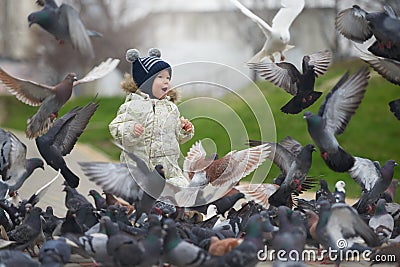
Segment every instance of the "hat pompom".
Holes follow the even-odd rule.
[[[140,52],[136,49],[129,49],[128,51],[127,49],[126,56],[126,60],[131,63],[135,62],[139,57],[140,56]]]
[[[161,56],[161,51],[159,49],[155,48],[150,48],[148,52],[149,56],[157,57],[160,58]]]

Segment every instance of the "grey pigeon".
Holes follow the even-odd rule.
[[[131,159],[137,163],[137,166],[129,165],[125,163],[97,162],[78,162],[85,175],[92,181],[99,185],[103,190],[123,199],[131,204],[135,202],[135,207],[136,221],[141,217],[142,213],[149,213],[155,201],[161,194],[164,188],[165,180],[156,170],[149,170],[149,169],[144,161],[135,155],[124,150]],[[118,144],[117,144],[120,148],[124,148]]]
[[[269,197],[268,202],[277,207],[281,205],[285,205],[293,192],[299,194],[302,190],[302,186],[305,181],[312,163],[312,152],[315,151],[314,145],[308,144],[303,147],[300,143],[291,137],[289,135],[279,143],[274,143],[264,142],[271,147],[271,153],[267,156],[271,160],[280,168],[285,178],[277,191]],[[249,143],[251,146],[258,145],[259,141],[250,140]]]
[[[211,259],[211,255],[205,250],[189,242],[182,239],[179,234],[177,227],[176,222],[171,219],[166,219],[164,222],[163,227],[166,232],[166,235],[164,239],[163,255],[162,257],[163,261],[176,266],[205,266],[205,263]],[[183,250],[186,253],[182,253]]]
[[[16,250],[0,250],[0,266],[11,267],[39,267],[40,263],[34,260],[28,255],[20,251]]]
[[[102,78],[116,68],[120,60],[110,58],[90,70],[83,79],[77,80],[76,73],[69,73],[64,80],[54,86],[51,86],[17,78],[12,76],[0,68],[0,84],[2,84],[8,89],[10,93],[16,96],[19,101],[32,106],[40,106],[39,110],[32,117],[28,119],[26,133],[27,137],[31,139],[39,136],[45,133],[50,128],[53,123],[54,119],[58,116],[58,112],[61,108],[71,97],[73,87],[83,83],[90,82]]]
[[[398,165],[394,160],[388,160],[385,165],[381,167],[378,161],[373,162],[368,159],[355,157],[356,161],[352,169],[349,170],[349,173],[354,180],[360,185],[363,191],[360,200],[353,205],[359,213],[365,213],[370,206],[375,204],[378,199],[383,192],[388,188],[393,178],[394,172],[394,167]]]
[[[92,196],[97,210],[107,209],[107,206],[106,199],[102,197],[100,193],[93,189],[92,188],[89,192],[89,195]]]
[[[42,211],[39,207],[33,207],[27,215],[23,222],[19,225],[13,230],[8,233],[9,239],[12,241],[16,241],[17,248],[21,250],[27,248],[33,256],[35,255],[34,248],[36,239],[42,234],[42,224],[41,220],[40,215]]]
[[[259,63],[249,64],[250,68],[256,71],[260,76],[286,91],[294,97],[291,100],[281,108],[282,113],[297,114],[314,103],[322,94],[321,92],[314,91],[315,78],[323,75],[327,71],[332,59],[332,53],[327,50],[319,52],[304,56],[302,63],[302,73],[292,64],[288,62],[272,63]]]
[[[19,189],[36,168],[40,168],[44,169],[44,164],[42,160],[38,158],[34,158],[26,159],[27,148],[12,132],[4,130],[0,128],[0,170],[2,178],[0,182],[0,199],[4,199],[8,193]]]
[[[320,188],[316,193],[316,197],[315,199],[317,202],[323,200],[327,200],[331,203],[335,203],[336,202],[333,194],[330,192],[328,184],[326,180],[325,179],[321,179],[320,182]]]
[[[70,187],[67,183],[66,185],[65,183],[63,191],[67,192],[66,193],[65,198],[65,202],[64,202],[67,209],[71,210],[75,213],[78,209],[87,204],[91,205],[91,204],[87,198],[81,194],[74,188]]]
[[[369,247],[379,246],[380,242],[378,237],[373,230],[369,227],[352,207],[342,203],[336,203],[331,206],[329,201],[320,201],[319,218],[316,228],[316,232],[317,238],[321,245],[326,249],[331,248],[332,252],[336,253],[344,252],[354,246],[355,244],[351,238],[357,236],[363,239]],[[340,263],[340,257],[336,257],[336,264]],[[333,256],[339,256],[334,254],[333,254]]]
[[[400,19],[389,5],[384,6],[384,11],[378,12],[367,12],[357,5],[352,6],[354,7],[340,11],[337,16],[335,25],[338,31],[348,39],[361,43],[369,39],[374,36],[376,40],[368,49],[371,53],[377,56],[398,60],[400,59],[400,36],[399,32],[400,24]]]
[[[391,183],[387,189],[381,194],[380,198],[381,198],[385,199],[387,203],[393,202],[395,199],[395,195],[397,188],[399,184],[399,180],[397,179],[392,179]]]
[[[77,106],[56,121],[49,131],[41,136],[36,138],[36,144],[39,152],[45,160],[52,168],[56,170],[60,169],[62,174],[66,181],[71,187],[76,188],[79,184],[79,179],[68,167],[63,157],[69,154],[75,145],[79,137],[83,132],[94,113],[98,108],[98,104],[90,101],[87,105],[81,108]]]
[[[41,10],[28,15],[29,28],[33,24],[37,24],[46,31],[53,35],[60,43],[67,42],[71,43],[73,47],[78,49],[81,54],[93,58],[95,54],[89,37],[99,37],[103,36],[99,33],[91,30],[87,30],[80,19],[79,14],[72,6],[64,3],[58,6],[54,0],[47,0],[43,1],[36,1],[45,7]]]
[[[71,247],[67,243],[65,238],[61,237],[55,240],[50,240],[46,241],[40,249],[39,254],[39,260],[41,264],[41,267],[62,267],[70,261],[71,253]]]
[[[108,217],[105,217],[105,223],[106,231],[108,238],[106,246],[107,246],[107,253],[113,257],[114,262],[114,266],[135,266],[139,264],[144,256],[141,252],[138,241],[137,241],[132,237],[125,234],[120,231],[117,224],[113,223]]]
[[[341,147],[336,139],[335,135],[341,135],[345,130],[347,125],[359,106],[364,96],[368,82],[369,76],[369,72],[366,67],[362,67],[354,74],[349,77],[349,72],[346,73],[326,96],[319,109],[318,114],[314,114],[308,110],[304,114],[307,124],[308,132],[320,151],[321,156],[329,168],[337,172],[346,172],[354,165],[354,158]]]
[[[346,185],[344,181],[340,180],[335,185],[335,190],[333,194],[335,201],[335,203],[345,203],[346,195],[345,187]]]
[[[382,242],[386,242],[387,241],[391,238],[394,227],[394,220],[392,216],[387,212],[385,205],[386,205],[386,201],[383,199],[379,199],[377,203],[376,208],[374,214],[370,219],[369,221],[369,225],[375,232],[379,237]]]

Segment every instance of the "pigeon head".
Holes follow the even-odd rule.
[[[28,24],[30,28],[35,23],[43,27],[48,27],[46,26],[51,25],[51,22],[50,13],[41,11],[31,13],[28,17]]]
[[[25,164],[26,164],[26,168],[28,173],[31,174],[36,168],[40,168],[44,170],[44,163],[42,159],[38,158],[33,158],[28,160],[27,160]]]
[[[341,192],[345,192],[344,186],[345,188],[345,182],[341,180],[339,181],[335,184],[335,186],[336,190]]]
[[[65,78],[65,80],[67,80],[71,82],[72,83],[78,80],[77,77],[78,76],[74,73],[69,73]]]
[[[386,201],[383,199],[379,199],[377,203],[375,211],[375,215],[382,215],[387,213],[386,208]]]

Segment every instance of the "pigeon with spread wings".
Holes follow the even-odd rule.
[[[257,72],[260,76],[286,91],[294,97],[280,109],[283,113],[296,114],[300,112],[304,109],[312,105],[322,94],[321,92],[314,91],[315,78],[325,74],[332,60],[332,54],[329,50],[324,50],[303,57],[302,66],[302,73],[292,64],[288,62],[272,63],[255,63],[249,64],[249,67]]]
[[[41,0],[37,1],[38,5],[43,6],[42,10],[31,13],[28,17],[29,27],[30,27],[34,24],[38,24],[43,29],[53,35],[60,43],[68,42],[83,55],[92,58],[94,57],[94,53],[90,38],[91,37],[99,37],[103,36],[99,33],[91,30],[87,30],[80,19],[79,14],[72,6],[64,3],[58,6],[54,0]]]
[[[223,157],[215,160],[213,159],[206,158],[206,153],[200,141],[197,141],[190,149],[187,156],[184,161],[183,166],[183,170],[188,173],[188,175],[191,180],[187,188],[177,193],[176,199],[179,206],[194,206],[200,188],[209,184],[214,187],[227,187],[227,190],[232,187],[244,177],[248,175],[262,164],[268,156],[271,148],[269,144],[264,144],[239,151],[233,150]]]
[[[97,108],[98,104],[90,101],[85,107],[76,107],[56,121],[49,131],[36,139],[36,144],[39,152],[46,162],[49,165],[56,170],[60,169],[63,176],[67,182],[71,187],[76,188],[79,183],[79,179],[68,167],[63,157],[70,153],[75,145],[79,137],[83,132]]]
[[[237,0],[231,0],[232,3],[245,15],[257,24],[261,29],[267,39],[262,49],[254,56],[250,59],[249,63],[256,63],[261,61],[265,57],[269,57],[272,62],[275,62],[274,54],[279,53],[281,61],[285,60],[284,52],[294,47],[295,46],[289,45],[290,39],[290,35],[289,28],[298,15],[300,14],[304,7],[305,1],[303,0],[282,0],[280,9],[273,19],[272,22],[272,26],[269,25],[263,20],[252,12]]]
[[[352,155],[345,151],[339,144],[335,136],[342,134],[345,130],[351,118],[355,113],[361,102],[365,94],[368,83],[369,76],[369,72],[366,67],[362,67],[354,74],[350,76],[348,72],[343,76],[325,98],[319,109],[318,114],[314,114],[308,110],[304,114],[304,118],[307,122],[308,132],[320,151],[321,156],[329,168],[337,172],[345,172],[353,167],[355,160]]]
[[[90,82],[101,78],[110,73],[119,63],[119,59],[108,59],[92,69],[86,76],[79,80],[76,79],[76,74],[72,73],[68,74],[65,79],[55,86],[51,86],[17,78],[12,76],[6,72],[0,67],[0,84],[2,84],[8,89],[10,93],[16,96],[19,101],[32,106],[40,106],[39,110],[32,117],[28,119],[26,133],[27,137],[31,139],[39,136],[45,133],[50,128],[53,123],[54,119],[58,116],[58,112],[61,108],[71,97],[73,87],[83,83]]]
[[[400,26],[400,19],[392,8],[388,5],[384,6],[384,11],[376,12],[368,12],[364,10],[358,5],[354,5],[353,7],[342,10],[337,15],[335,24],[337,29],[342,35],[351,40],[357,42],[362,43],[374,36],[377,40],[367,49],[376,56],[388,58],[395,60],[400,60],[400,36],[399,32]]]

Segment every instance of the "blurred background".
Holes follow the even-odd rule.
[[[81,55],[68,44],[61,45],[48,33],[36,25],[28,28],[27,14],[42,9],[32,0],[0,0],[0,66],[15,76],[53,85],[63,79],[68,72],[76,72],[80,78],[93,66],[110,57],[122,59],[116,71],[101,80],[81,86],[74,90],[74,98],[60,111],[60,116],[76,105],[84,105],[99,92],[100,106],[79,142],[83,142],[104,153],[114,160],[118,160],[119,152],[109,141],[108,123],[113,119],[125,95],[118,86],[125,72],[130,72],[130,65],[125,59],[125,51],[130,48],[138,48],[142,56],[146,55],[149,48],[156,47],[162,51],[162,58],[174,66],[193,61],[208,61],[228,66],[220,69],[206,68],[180,71],[178,75],[173,75],[173,83],[179,83],[183,75],[185,80],[194,79],[200,70],[206,78],[227,80],[233,90],[252,96],[247,87],[250,81],[238,78],[226,69],[232,68],[254,80],[268,102],[273,115],[276,141],[290,135],[304,144],[312,142],[301,114],[289,115],[281,113],[279,109],[290,98],[284,91],[257,77],[245,64],[264,44],[265,38],[259,27],[245,16],[227,0],[206,0],[196,1],[174,0],[76,0],[55,1],[68,3],[77,9],[86,28],[101,32],[104,37],[92,39],[96,58],[90,59]],[[316,112],[325,95],[348,69],[352,70],[366,63],[357,59],[351,42],[339,35],[334,27],[335,15],[341,10],[357,4],[368,10],[381,10],[383,4],[388,3],[398,8],[400,1],[368,0],[361,1],[337,0],[306,0],[305,8],[291,26],[291,42],[295,47],[287,52],[287,61],[299,66],[304,55],[326,49],[333,51],[335,61],[327,74],[317,80],[316,89],[325,93],[309,110]],[[338,138],[341,145],[352,154],[377,160],[382,164],[389,159],[400,161],[400,122],[390,113],[387,103],[400,97],[400,89],[373,72],[365,99],[343,135]],[[22,104],[0,86],[0,127],[24,130],[26,119],[34,113],[36,109]],[[218,93],[211,88],[197,88],[193,87],[182,91],[182,100],[204,95],[215,97],[228,104],[242,119],[251,139],[260,138],[260,131],[255,116],[248,116],[248,107],[231,96]],[[197,139],[210,138],[217,144],[219,156],[231,150],[224,129],[214,126],[212,120],[194,120],[196,136],[181,148],[183,156]],[[310,172],[311,176],[328,179],[331,189],[338,179],[346,180],[351,195],[356,196],[360,190],[347,174],[334,173],[325,166],[317,152]],[[241,0],[244,4],[269,24],[280,6],[280,0]],[[265,181],[270,182],[280,172],[274,166]]]

